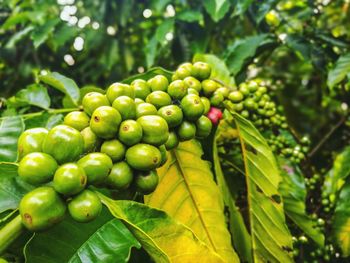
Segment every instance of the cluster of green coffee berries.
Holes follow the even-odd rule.
[[[258,128],[263,129],[267,127],[279,127],[285,130],[288,126],[286,122],[286,118],[278,113],[278,110],[275,103],[272,101],[271,97],[268,93],[268,89],[259,81],[250,80],[250,81],[242,83],[239,85],[238,89],[231,91],[228,96],[229,100],[228,105],[232,110],[238,113],[244,117],[252,121],[254,125]]]
[[[279,154],[280,154],[295,164],[299,164],[303,159],[304,161],[305,156],[309,150],[310,141],[308,137],[306,136],[305,136],[301,139],[299,144],[295,142],[296,141],[292,138],[287,138],[284,134],[274,135],[273,134],[267,139],[268,143],[273,151]]]
[[[205,138],[211,133],[213,123],[216,124],[221,117],[221,110],[211,107],[212,101],[217,102],[218,92],[221,87],[217,82],[209,79],[211,68],[206,62],[184,63],[177,70],[171,82],[165,75],[157,75],[147,80],[135,79],[131,84],[115,83],[109,86],[105,94],[94,92],[87,93],[82,100],[82,110],[69,112],[64,119],[64,123],[49,130],[42,128],[29,129],[22,133],[18,141],[19,161],[18,174],[24,181],[38,187],[24,196],[20,202],[19,209],[23,223],[27,228],[34,231],[43,230],[62,220],[67,209],[72,218],[79,222],[89,222],[98,216],[102,208],[98,195],[87,186],[101,187],[122,191],[130,187],[143,194],[149,194],[156,189],[158,182],[157,168],[161,167],[167,160],[167,151],[176,148],[179,142],[197,138]]]

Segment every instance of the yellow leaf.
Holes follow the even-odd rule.
[[[231,238],[225,222],[223,199],[219,190],[213,179],[213,175],[210,169],[209,164],[201,159],[202,151],[200,144],[194,141],[189,141],[180,144],[176,149],[168,153],[168,162],[161,168],[157,170],[160,178],[160,182],[155,192],[150,195],[145,197],[145,203],[152,207],[164,210],[175,219],[187,226],[204,242],[217,253],[220,255],[225,262],[239,262],[239,258],[232,247],[231,242]]]

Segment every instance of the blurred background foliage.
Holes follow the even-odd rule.
[[[284,0],[280,1],[272,0],[259,1],[245,0],[206,0],[202,1],[174,0],[125,1],[121,0],[88,0],[84,1],[66,0],[0,0],[0,95],[5,98],[15,94],[19,90],[38,80],[38,76],[48,71],[57,71],[66,76],[75,80],[79,87],[92,84],[105,89],[110,83],[124,79],[131,75],[143,72],[155,65],[174,70],[179,63],[190,60],[198,53],[212,53],[224,61],[237,84],[250,78],[261,78],[267,81],[284,107],[291,127],[300,136],[307,134],[311,136],[316,144],[324,138],[333,126],[340,128],[331,133],[336,139],[329,138],[329,152],[340,147],[347,138],[347,129],[340,129],[346,124],[349,99],[347,77],[350,66],[349,44],[350,32],[349,0]]]

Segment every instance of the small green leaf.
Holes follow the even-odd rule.
[[[176,14],[176,18],[179,20],[181,20],[187,22],[194,22],[203,20],[203,16],[201,12],[197,10],[183,10]]]
[[[62,24],[56,31],[55,29],[52,39],[53,46],[55,50],[64,45],[67,41],[71,40],[77,35],[78,31],[77,27],[71,26],[65,25],[67,24]]]
[[[33,189],[33,187],[25,183],[19,178],[17,174],[18,166],[16,163],[0,163],[0,213],[7,210],[12,209],[16,209],[23,195],[29,191]]]
[[[5,47],[8,48],[13,48],[15,46],[17,42],[21,40],[31,32],[34,28],[35,27],[31,25],[24,28],[24,29],[12,35],[8,42],[6,43]]]
[[[251,4],[252,4],[253,0],[237,0],[237,4],[235,6],[234,14],[237,15],[241,15],[248,9]]]
[[[215,22],[217,22],[222,19],[229,10],[230,6],[230,1],[228,0],[204,0],[204,2],[203,3],[206,10],[211,17]]]
[[[44,43],[49,36],[50,33],[52,33],[55,27],[59,22],[61,20],[57,19],[49,19],[42,25],[36,28],[33,31],[31,35],[34,45],[35,48],[37,48],[43,43]]]
[[[332,197],[330,198],[335,198],[338,192],[344,184],[344,183],[346,179],[350,174],[350,148],[348,145],[341,153],[337,155],[333,163],[333,168],[326,174],[322,191],[327,196]]]
[[[286,37],[285,41],[287,45],[288,46],[296,52],[297,54],[300,53],[302,57],[306,60],[310,60],[311,58],[312,48],[312,44],[305,38],[300,35],[296,34],[290,34]]]
[[[21,90],[16,94],[15,99],[28,105],[31,105],[39,107],[44,109],[48,109],[50,107],[51,101],[46,88],[39,84],[32,84],[25,89]]]
[[[260,34],[260,35],[245,37],[247,38],[237,40],[225,50],[224,59],[231,73],[235,75],[241,71],[250,61],[255,55],[259,47],[266,46],[275,42],[270,38],[268,34]]]
[[[2,25],[1,28],[5,30],[7,30],[21,23],[28,21],[28,12],[23,11],[21,12],[12,14],[12,15],[8,17]]]
[[[87,224],[76,223],[71,217],[68,217],[61,223],[49,230],[41,233],[36,233],[25,248],[26,263],[35,263],[39,262],[52,263],[60,263],[67,262],[74,263],[101,262],[105,263],[124,262],[128,262],[132,246],[140,249],[140,244],[123,224],[120,220],[113,218],[105,208],[97,219]]]
[[[350,53],[346,53],[348,54],[341,55],[337,61],[336,62],[334,66],[330,71],[329,69],[328,75],[327,84],[331,90],[336,84],[337,84],[341,82],[349,73],[350,69]]]
[[[75,106],[76,104],[77,107],[80,96],[80,91],[74,80],[73,80],[62,75],[56,72],[50,72],[45,75],[40,75],[39,78],[41,81],[57,89],[65,94],[70,97],[74,104]]]
[[[210,64],[212,71],[210,78],[215,79],[216,79],[222,82],[227,86],[231,86],[235,85],[235,82],[233,77],[231,76],[229,71],[224,61],[217,57],[217,56],[209,54],[195,54],[194,59],[193,57],[193,62],[201,61]]]
[[[102,201],[109,209],[114,216],[122,221],[140,242],[144,248],[156,262],[199,262],[203,261],[207,262],[216,263],[223,262],[220,257],[197,238],[190,229],[179,223],[170,217],[163,211],[154,209],[142,204],[132,201],[112,200],[101,194],[99,194]]]
[[[285,213],[286,213],[288,217],[310,237],[314,240],[315,243],[322,247],[324,246],[325,237],[316,224],[306,213],[306,208],[305,204],[307,191],[306,190],[304,179],[300,172],[283,160],[280,160],[281,169],[281,173],[283,180],[279,187],[279,190],[283,196]]]
[[[0,120],[0,162],[13,162],[17,161],[17,154],[18,156],[17,148],[17,144],[18,138],[24,129],[24,123],[21,117],[5,117]]]
[[[332,235],[334,239],[340,248],[342,252],[342,257],[346,257],[350,256],[350,181],[347,180],[340,193],[335,210],[333,218],[332,227]]]

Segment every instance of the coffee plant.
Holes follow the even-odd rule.
[[[286,0],[249,1],[209,0],[200,1],[174,0],[121,1],[73,0],[0,0],[0,262],[56,263],[75,262],[250,262],[350,262],[350,172],[349,71],[350,67],[349,2],[341,0],[294,1]]]

